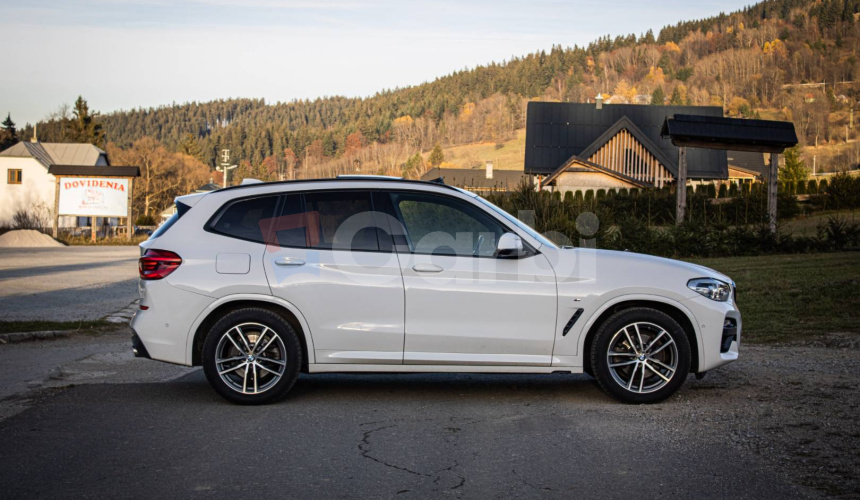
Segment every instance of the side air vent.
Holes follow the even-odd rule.
[[[563,329],[563,336],[566,336],[567,334],[574,325],[583,312],[583,308],[578,308],[574,313]]]

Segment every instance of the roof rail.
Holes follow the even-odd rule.
[[[361,174],[342,174],[335,177],[338,179],[359,179],[382,180],[404,180],[404,177],[390,176],[381,175]]]
[[[397,182],[421,185],[433,185],[459,191],[458,188],[445,184],[441,178],[430,180],[419,180],[405,179],[401,177],[376,175],[340,175],[333,178],[301,179],[297,180],[275,181],[230,186],[216,190],[219,191],[232,190],[273,185],[291,185],[322,182],[364,181],[391,182]]]

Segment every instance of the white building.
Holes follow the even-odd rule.
[[[90,144],[46,143],[35,141],[26,142],[22,141],[5,150],[0,153],[0,201],[0,226],[12,224],[14,214],[21,209],[48,218],[48,223],[53,212],[55,197],[55,177],[47,172],[52,165],[80,166],[109,166],[107,155],[103,150]],[[75,217],[60,217],[60,226],[65,227],[78,225]]]

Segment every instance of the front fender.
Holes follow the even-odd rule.
[[[693,326],[696,340],[696,346],[699,361],[704,359],[704,354],[701,330],[696,318],[690,310],[678,300],[661,295],[650,293],[623,293],[600,303],[595,309],[593,305],[583,304],[584,311],[583,318],[574,325],[566,336],[562,336],[562,331],[558,330],[553,357],[553,365],[584,366],[584,356],[589,355],[585,352],[585,344],[588,333],[603,313],[615,306],[624,302],[645,301],[662,303],[677,309],[687,317]],[[697,367],[693,367],[697,372]]]
[[[297,318],[303,331],[307,347],[309,364],[315,363],[315,351],[313,341],[312,333],[308,323],[303,315],[296,306],[287,301],[275,296],[258,294],[235,294],[222,297],[208,305],[198,316],[192,324],[187,337],[186,344],[186,364],[190,366],[192,362],[195,334],[200,326],[209,316],[213,311],[222,306],[231,302],[246,301],[253,301],[271,303],[282,307],[288,310]]]

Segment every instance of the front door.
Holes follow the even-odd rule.
[[[404,364],[499,365],[551,365],[557,305],[555,275],[546,258],[533,250],[520,258],[495,258],[497,238],[509,230],[504,224],[463,198],[428,193],[403,191],[391,193],[391,208],[401,226],[394,231],[405,289],[405,334]]]
[[[265,256],[265,269],[272,292],[296,306],[310,325],[317,363],[342,363],[401,364],[404,338],[404,296],[399,264],[388,233],[377,229],[378,214],[373,210],[373,195],[368,191],[340,190],[327,192],[289,193],[285,195],[279,217],[271,223],[270,240]]]

